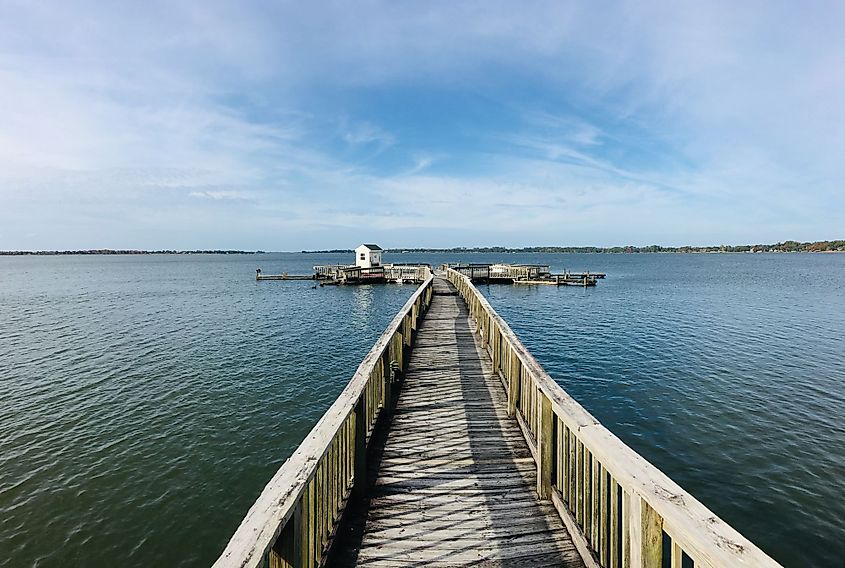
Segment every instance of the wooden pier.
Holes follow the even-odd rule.
[[[775,567],[779,565],[606,429],[553,381],[467,277],[449,268],[443,276],[428,275],[365,358],[342,393],[264,489],[215,564],[216,568],[354,566],[390,567],[425,566],[565,566],[595,568]]]
[[[256,269],[256,281],[269,280],[316,280],[316,275],[290,275],[286,272],[281,274],[266,274],[262,273],[261,269]]]
[[[391,282],[396,283],[423,283],[431,271],[430,265],[412,264],[386,264],[382,266],[364,268],[351,265],[322,265],[314,266],[314,273],[310,275],[264,274],[260,269],[256,269],[256,280],[320,280],[323,284],[363,284]]]
[[[549,265],[519,264],[486,264],[451,264],[443,265],[442,269],[446,270],[451,269],[467,277],[473,282],[496,283],[511,283],[521,285],[543,285],[592,287],[596,285],[598,280],[606,277],[605,273],[577,272],[571,272],[567,271],[562,274],[551,274]]]

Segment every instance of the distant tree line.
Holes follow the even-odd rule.
[[[308,254],[330,254],[328,253],[337,254],[350,253],[354,253],[354,250],[350,249],[328,249],[326,250],[302,250],[301,253]]]
[[[845,240],[807,242],[787,241],[771,244],[736,245],[700,246],[687,246],[673,247],[660,245],[600,247],[543,246],[515,248],[498,246],[484,247],[422,248],[394,248],[387,252],[400,253],[527,253],[711,253],[728,252],[732,253],[781,252],[845,252]],[[353,253],[350,249],[333,249],[317,251],[301,251],[305,253]]]
[[[845,252],[845,240],[806,242],[788,240],[773,244],[698,246],[688,246],[672,247],[657,245],[641,246],[592,247],[544,246],[513,248],[497,246],[487,247],[419,248],[396,248],[389,251],[395,253],[522,253],[720,253],[793,252]],[[129,249],[90,249],[86,250],[46,251],[0,251],[0,255],[12,256],[25,255],[139,255],[162,254],[265,254],[265,251],[221,250],[154,250],[150,251]],[[352,249],[330,249],[326,250],[300,251],[306,254],[331,253],[336,254],[354,253]]]

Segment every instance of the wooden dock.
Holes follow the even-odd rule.
[[[413,566],[572,566],[594,568],[779,567],[777,563],[606,429],[553,381],[465,274],[447,268],[446,278],[429,275],[393,320],[360,365],[344,391],[263,490],[215,564],[216,568],[359,566],[394,568]]]
[[[323,285],[390,283],[423,283],[431,272],[430,264],[386,264],[381,266],[363,268],[352,265],[322,265],[314,266],[314,273],[309,275],[292,275],[287,273],[277,274],[264,274],[259,267],[256,271],[256,281],[275,280],[320,280]]]
[[[598,280],[606,277],[606,273],[578,272],[567,271],[561,274],[551,274],[549,265],[489,263],[476,264],[449,264],[443,265],[442,270],[452,270],[468,278],[473,282],[496,283],[504,283],[522,285],[543,285],[592,287],[596,285]]]
[[[507,396],[500,381],[491,371],[488,356],[475,335],[466,305],[449,282],[441,278],[434,280],[434,300],[420,328],[393,415],[386,441],[376,452],[381,456],[373,484],[367,489],[368,511],[357,518],[357,526],[350,528],[356,537],[345,539],[332,565],[341,567],[458,566],[462,565],[513,566],[585,566],[553,506],[539,499],[536,492],[536,467],[517,423],[506,415]]]

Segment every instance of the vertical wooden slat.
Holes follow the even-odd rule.
[[[553,415],[556,426],[556,435],[555,439],[556,445],[556,449],[554,458],[555,466],[555,486],[565,500],[565,489],[564,482],[565,478],[564,474],[566,454],[565,449],[565,439],[563,422],[555,415]]]
[[[599,502],[599,557],[602,566],[608,566],[608,545],[609,523],[608,490],[607,471],[599,464],[600,499]]]
[[[591,536],[592,538],[592,495],[591,491],[592,487],[592,456],[585,446],[584,467],[584,472],[583,476],[584,480],[584,523],[583,527],[585,535],[592,546]]]
[[[365,492],[366,478],[366,443],[367,429],[366,418],[365,397],[362,396],[355,407],[354,416],[355,439],[353,452],[354,468],[353,488],[356,498],[363,498]]]
[[[683,552],[681,547],[679,543],[672,537],[671,558],[671,568],[682,568],[682,564]]]
[[[343,430],[339,430],[337,435],[332,445],[332,481],[333,507],[331,518],[333,527],[338,518],[341,505],[341,501],[342,497],[340,491],[341,484],[340,467],[340,437]]]
[[[308,484],[305,503],[303,519],[304,523],[304,537],[303,541],[304,545],[302,550],[303,556],[303,566],[307,568],[312,568],[314,565],[314,544],[315,518],[314,511],[315,507],[314,498],[314,479],[312,478]]]
[[[569,506],[570,511],[574,513],[576,511],[577,499],[576,493],[577,491],[577,481],[576,454],[578,444],[574,433],[570,429],[569,434],[569,447],[568,445],[569,457],[568,486]]]
[[[538,468],[537,479],[537,490],[538,496],[542,499],[546,499],[550,498],[552,478],[553,460],[554,456],[553,439],[554,415],[552,411],[551,400],[541,392],[538,397],[540,422],[538,426],[538,434],[537,438],[539,463],[537,464]]]
[[[325,460],[320,460],[317,470],[318,482],[317,486],[318,492],[318,513],[317,511],[318,519],[317,560],[318,564],[322,558],[322,552],[325,544],[326,524],[327,498],[326,475]]]
[[[498,346],[501,336],[497,333],[498,329],[492,329],[493,332],[491,344],[491,353],[492,369],[494,374],[498,373],[497,372],[499,363],[498,360],[499,353],[498,352]]]
[[[600,550],[599,533],[599,521],[600,485],[600,465],[597,459],[593,456],[591,467],[591,520],[590,527],[591,543],[594,550],[598,552]]]
[[[577,448],[576,453],[577,464],[575,477],[576,517],[577,523],[583,530],[584,524],[583,506],[584,488],[584,479],[583,475],[584,465],[584,449],[583,445],[579,440],[576,443]]]
[[[619,486],[612,476],[610,479],[610,546],[608,549],[610,556],[610,561],[607,565],[611,568],[619,568],[619,537],[620,533],[619,520]]]
[[[508,416],[513,417],[515,413],[517,404],[519,397],[521,364],[515,351],[511,350],[511,363],[508,383],[509,387],[508,392]]]
[[[626,492],[625,497],[626,514],[625,518],[627,526],[626,537],[626,554],[630,568],[642,568],[642,527],[641,498],[635,494],[630,494]]]
[[[383,356],[379,361],[379,366],[381,370],[382,380],[383,383],[384,399],[382,407],[389,410],[392,402],[392,370],[389,364],[385,364]]]

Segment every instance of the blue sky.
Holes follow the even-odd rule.
[[[0,249],[149,248],[231,248],[277,250],[346,247],[371,240],[386,246],[730,244],[845,238],[845,4],[838,2],[410,2],[36,2],[0,1]]]

